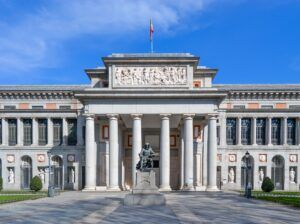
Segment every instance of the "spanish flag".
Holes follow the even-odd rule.
[[[153,26],[152,19],[150,19],[150,40],[152,43],[153,37],[154,27]]]

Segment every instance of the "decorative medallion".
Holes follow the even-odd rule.
[[[38,154],[37,157],[38,162],[45,162],[45,154]]]
[[[290,154],[289,157],[290,162],[297,162],[298,161],[298,157],[297,154]]]
[[[259,161],[262,162],[267,162],[267,154],[259,154]]]
[[[67,159],[68,162],[75,162],[75,155],[73,154],[68,154]]]
[[[229,154],[229,162],[236,162],[237,159],[236,154]]]
[[[15,162],[15,156],[13,154],[9,154],[8,156],[7,154],[7,161],[8,163],[12,163]]]
[[[188,83],[187,72],[187,67],[185,66],[135,66],[115,66],[113,72],[113,87],[162,87],[160,86],[167,87],[186,87]]]

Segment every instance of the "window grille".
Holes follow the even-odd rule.
[[[257,118],[256,123],[256,143],[259,145],[265,145],[266,143],[266,119],[264,118]]]
[[[251,119],[249,118],[243,118],[241,121],[241,143],[244,145],[250,145],[251,143]]]
[[[53,142],[54,140],[53,144],[56,145],[61,145],[62,143],[62,119],[54,119],[53,122]]]
[[[295,145],[296,143],[296,120],[294,118],[291,118],[287,119],[287,144],[291,145]]]
[[[8,120],[9,138],[9,145],[12,146],[16,145],[17,143],[17,120],[15,119],[10,119]]]
[[[280,145],[281,141],[281,135],[280,137],[281,127],[281,119],[279,118],[273,118],[272,121],[272,144],[275,145]]]
[[[68,145],[76,145],[77,143],[77,120],[75,119],[69,119],[67,120],[68,128]]]
[[[32,144],[32,120],[30,119],[24,119],[23,122],[23,131],[24,135],[23,140],[24,145],[27,146]]]
[[[38,122],[38,139],[39,145],[46,145],[47,143],[47,120],[45,119],[39,119]]]

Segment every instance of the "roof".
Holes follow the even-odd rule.
[[[90,85],[0,85],[0,91],[71,91],[82,90],[88,87],[90,87]]]
[[[213,87],[220,89],[218,90],[227,91],[300,91],[300,84],[214,84]]]
[[[114,53],[110,55],[108,55],[108,57],[115,58],[126,58],[130,57],[137,58],[144,58],[151,57],[149,58],[158,57],[177,57],[175,58],[182,57],[195,57],[195,56],[189,53]]]

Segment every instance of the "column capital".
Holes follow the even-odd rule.
[[[218,119],[218,115],[220,114],[207,114],[207,119],[214,120]]]
[[[131,114],[131,117],[134,119],[141,119],[143,115],[144,114]]]
[[[119,115],[117,114],[107,114],[106,116],[110,119],[117,119]]]
[[[165,114],[160,114],[160,118],[163,119],[170,119],[168,118],[172,115],[167,113]]]
[[[90,114],[86,113],[82,115],[87,119],[95,118],[95,114]]]
[[[183,114],[183,118],[186,119],[191,119],[196,115],[194,114],[190,114],[186,113],[188,114]]]

